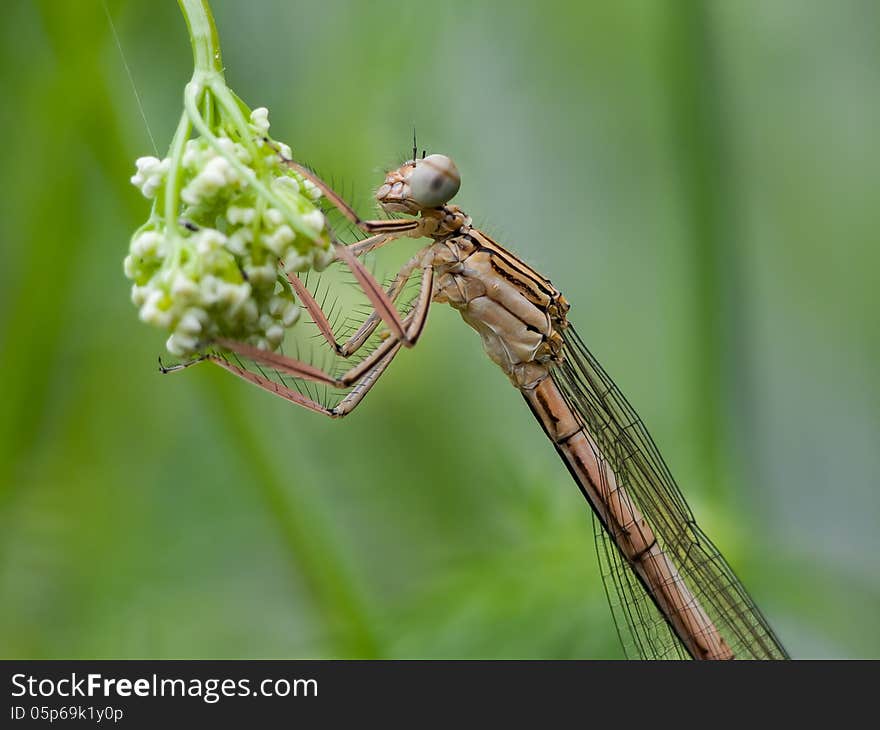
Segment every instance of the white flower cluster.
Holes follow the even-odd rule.
[[[217,129],[220,152],[201,136],[187,141],[179,168],[173,172],[171,159],[138,158],[132,182],[148,198],[157,200],[150,220],[133,236],[123,270],[132,283],[132,299],[143,321],[171,332],[165,346],[173,355],[189,356],[219,337],[240,340],[264,349],[277,349],[286,331],[300,315],[285,271],[325,268],[332,259],[324,217],[316,206],[321,191],[284,165],[279,155],[290,157],[290,150],[284,144],[264,142],[269,125],[267,109],[253,110],[250,127],[257,152],[254,156],[245,145]],[[311,238],[294,232],[282,211],[250,184],[233,161],[246,167],[293,211],[315,235]],[[179,223],[170,231],[161,215],[168,174],[179,174]]]

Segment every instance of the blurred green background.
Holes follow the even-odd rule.
[[[724,551],[792,654],[798,657],[880,657],[880,564],[878,550],[880,435],[877,212],[880,183],[880,6],[872,2],[444,2],[215,2],[229,84],[252,106],[269,106],[275,135],[326,176],[344,180],[363,211],[383,169],[405,158],[414,125],[422,146],[454,155],[464,179],[458,201],[487,230],[552,278],[572,303],[572,320],[644,418],[704,527]],[[155,368],[165,338],[137,320],[121,265],[131,232],[147,216],[148,204],[128,182],[136,156],[154,153],[101,2],[12,2],[0,8],[4,205],[0,223],[0,656],[10,657],[616,657],[621,655],[597,571],[588,509],[527,409],[454,311],[437,306],[419,348],[403,353],[354,417],[337,423],[292,407],[210,367],[163,379]],[[161,155],[170,141],[191,67],[189,42],[175,2],[107,3]]]

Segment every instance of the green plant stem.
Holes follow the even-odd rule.
[[[316,243],[320,242],[320,234],[304,224],[299,214],[290,205],[254,176],[252,172],[235,157],[223,150],[212,130],[211,114],[203,115],[199,108],[201,101],[213,115],[214,103],[221,118],[235,127],[241,142],[249,151],[257,166],[262,163],[238,99],[225,84],[218,34],[208,0],[178,0],[188,28],[193,52],[194,70],[192,79],[186,87],[184,96],[185,118],[240,175],[267,200],[284,213],[286,221],[296,233]],[[176,226],[177,203],[179,198],[178,175],[169,175],[165,207],[166,223],[169,227]],[[171,147],[181,155],[189,130],[180,138],[184,125],[183,119]],[[172,154],[172,169],[178,169],[180,156]]]
[[[177,0],[186,21],[193,51],[195,73],[216,74],[223,79],[223,67],[218,34],[211,9],[208,0]]]
[[[186,113],[183,113],[172,141],[170,156],[171,165],[165,186],[164,214],[166,227],[171,231],[179,231],[178,218],[181,171],[181,160],[186,142],[189,137],[192,125]]]

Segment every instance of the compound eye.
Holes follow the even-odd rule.
[[[441,206],[448,202],[458,191],[460,187],[460,175],[453,161],[449,157],[439,154],[432,154],[416,162],[415,166],[408,179],[410,190],[410,195],[413,201],[424,208],[432,208]]]

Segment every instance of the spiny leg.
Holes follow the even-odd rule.
[[[347,264],[384,322],[406,347],[411,347],[402,324],[401,317],[376,280],[357,258],[362,253],[379,247],[420,227],[422,223],[416,219],[363,220],[349,204],[317,175],[306,167],[286,157],[276,147],[276,152],[285,164],[319,188],[326,199],[363,232],[370,234],[376,233],[384,235],[354,244],[355,250],[333,240],[336,258]],[[328,342],[333,346],[333,342],[328,338]],[[322,330],[326,338],[328,333]]]
[[[375,384],[401,349],[403,343],[393,338],[388,338],[377,350],[339,379],[344,384],[354,384],[354,388],[332,409],[324,408],[323,412],[332,417],[341,418],[352,412]],[[423,267],[419,296],[413,311],[406,318],[407,334],[413,346],[418,340],[424,330],[433,292],[433,268],[429,265]],[[298,396],[298,400],[290,399],[294,402],[305,399],[298,393],[294,392],[290,395]],[[311,400],[311,405],[304,405],[316,410],[314,406],[323,407]]]
[[[362,400],[401,349],[401,343],[395,341],[390,351],[383,353],[382,357],[363,373],[360,380],[352,391],[345,396],[335,407],[330,408],[319,402],[284,384],[272,380],[264,375],[253,372],[233,363],[219,355],[211,353],[181,364],[169,367],[160,364],[160,370],[164,373],[177,372],[202,362],[212,362],[236,376],[266,391],[307,409],[334,418],[340,418],[349,414]],[[333,380],[327,376],[328,381]]]
[[[392,333],[407,347],[411,347],[412,343],[407,335],[399,313],[390,299],[386,295],[384,290],[361,262],[343,245],[336,245],[337,256],[347,264],[366,295],[383,321]]]
[[[164,364],[161,356],[158,357],[159,369],[161,374],[167,374],[183,370],[187,368],[210,359],[211,359],[211,354],[202,354],[192,360],[167,366]]]
[[[364,374],[353,390],[349,393],[334,407],[330,408],[295,390],[233,364],[218,356],[211,356],[207,358],[239,377],[271,393],[309,410],[334,418],[343,418],[352,412],[382,375],[401,348],[399,341],[383,358]]]
[[[217,344],[229,351],[261,364],[297,378],[341,388],[349,387],[358,381],[393,349],[404,343],[392,334],[373,352],[362,361],[343,374],[335,377],[314,366],[278,353],[263,350],[245,343],[218,338]],[[416,305],[404,320],[407,341],[415,343],[423,330],[431,299],[433,284],[433,267],[427,266],[423,268],[419,295]]]
[[[330,322],[318,303],[300,279],[293,273],[289,273],[288,279],[294,291],[312,318],[320,332],[331,347],[339,355],[346,358],[358,351],[377,327],[382,320],[378,310],[374,310],[360,327],[344,344],[340,345],[335,338]],[[424,253],[420,251],[402,267],[385,293],[388,298],[392,303],[396,301],[410,275],[420,263]]]
[[[348,250],[358,257],[375,250],[401,237],[402,234],[386,233],[379,233],[347,245]]]
[[[239,341],[218,338],[215,342],[222,348],[259,364],[273,368],[281,373],[300,379],[336,387],[344,387],[340,381],[319,368],[296,359],[288,357],[282,354],[261,349]]]
[[[332,410],[331,416],[341,418],[351,413],[359,404],[385,371],[400,350],[402,345],[398,341],[388,354],[363,375],[361,379],[354,387]]]
[[[433,282],[433,268],[426,266],[423,270],[419,296],[416,304],[411,313],[406,317],[407,335],[410,342],[415,345],[423,331],[431,301]],[[399,348],[402,343],[393,336],[386,340],[372,353],[360,363],[338,378],[339,382],[346,387],[360,381],[374,366],[380,362],[386,354]]]
[[[331,409],[297,391],[237,365],[214,353],[207,353],[185,363],[168,367],[163,365],[160,357],[160,370],[164,373],[181,371],[200,362],[210,361],[239,377],[269,392],[310,410],[333,417],[344,417],[356,407],[383,373],[402,347],[402,343],[392,336],[363,361],[338,378],[333,377],[309,364],[238,342],[218,340],[218,344],[233,352],[298,378],[336,387],[356,386],[337,406]],[[406,317],[407,335],[412,342],[417,342],[424,328],[431,300],[433,280],[433,268],[424,267],[419,298],[412,312]]]
[[[368,220],[362,219],[350,205],[324,181],[308,168],[291,159],[286,158],[278,153],[282,160],[286,165],[308,180],[318,188],[329,202],[352,223],[365,233],[395,233],[401,235],[418,227],[421,223],[415,219],[396,219]]]
[[[320,403],[285,385],[276,382],[262,375],[255,373],[236,365],[217,355],[209,355],[205,359],[215,363],[229,372],[267,391],[305,408],[324,415],[333,416],[332,410]]]

